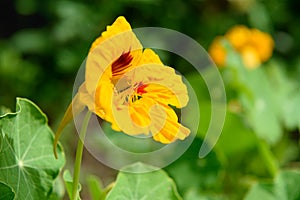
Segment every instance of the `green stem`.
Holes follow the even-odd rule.
[[[270,175],[274,178],[278,172],[278,164],[276,159],[266,142],[260,139],[258,139],[258,145],[260,154]]]
[[[83,150],[84,148],[84,139],[86,134],[89,121],[90,118],[92,113],[89,111],[88,111],[85,117],[81,128],[77,146],[75,163],[74,167],[73,178],[72,199],[73,200],[77,200],[78,196],[78,188],[80,172],[81,163]]]
[[[115,186],[115,182],[110,183],[107,187],[104,188],[104,193],[106,193],[106,194]]]

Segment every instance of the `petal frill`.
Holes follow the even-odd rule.
[[[103,32],[100,37],[97,38],[92,44],[90,50],[91,51],[94,49],[101,43],[107,39],[122,32],[126,31],[131,30],[131,28],[130,24],[126,21],[125,17],[121,16],[119,16],[111,26],[107,26],[106,31]]]
[[[173,109],[167,106],[166,106],[158,105],[160,106],[153,107],[153,108],[150,113],[152,122],[150,129],[153,136],[153,139],[159,142],[166,144],[173,142],[178,139],[183,140],[190,134],[190,130],[179,123],[178,124],[178,119],[176,114]]]
[[[153,50],[146,48],[145,50],[144,48],[143,54],[141,58],[137,64],[137,66],[141,66],[141,65],[153,63],[158,64],[162,64],[162,63],[159,57]]]
[[[160,64],[155,64],[145,64],[134,69],[133,78],[133,83],[142,83],[149,86],[145,87],[146,92],[144,95],[150,98],[153,97],[159,102],[164,101],[167,106],[169,104],[179,108],[186,106],[189,99],[186,85],[183,82],[181,76],[176,74],[174,69]],[[165,97],[166,99],[161,98],[159,97]]]

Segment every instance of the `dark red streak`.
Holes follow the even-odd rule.
[[[146,93],[145,89],[147,86],[147,84],[142,85],[138,86],[137,91],[138,94],[141,95],[145,93]]]
[[[124,53],[116,60],[112,63],[112,74],[115,75],[116,75],[124,70],[128,67],[129,67],[131,62],[133,58],[130,54],[130,52],[125,52],[127,53]]]

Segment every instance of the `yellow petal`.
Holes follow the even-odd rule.
[[[114,83],[115,83],[120,80],[123,76],[128,77],[130,78],[128,79],[134,79],[135,76],[135,79],[136,83],[141,82],[151,75],[151,73],[147,72],[139,73],[140,69],[136,70],[136,68],[138,68],[142,67],[146,65],[150,65],[154,67],[159,66],[163,66],[163,65],[159,57],[155,52],[150,49],[145,49],[144,51],[140,50],[131,51],[130,53],[133,59],[132,58],[131,66],[130,66],[123,70],[120,74],[120,76],[116,76],[112,78],[113,82]],[[155,64],[156,65],[151,65],[151,64]]]
[[[98,116],[110,122],[112,122],[112,114],[111,110],[112,106],[112,99],[114,88],[113,84],[111,82],[107,76],[103,76],[99,82],[95,92],[94,102],[95,112]]]
[[[111,65],[115,61],[124,53],[137,50],[141,50],[142,46],[139,41],[133,33],[129,24],[124,17],[119,17],[112,25],[107,27],[107,31],[103,32],[101,36],[94,42],[86,60],[86,78],[85,76],[86,83],[86,87],[89,94],[93,94],[95,91],[99,81],[101,77],[104,73]]]
[[[131,30],[131,28],[130,24],[126,21],[125,17],[121,16],[119,16],[111,26],[107,26],[107,30],[101,34],[101,36],[96,39],[92,44],[90,50],[91,51],[94,49],[101,43],[107,39],[122,32],[126,31]]]
[[[151,119],[149,113],[152,106],[156,104],[156,103],[153,99],[147,98],[141,98],[141,99],[134,102],[130,102],[129,107],[130,116],[133,122],[139,126],[143,127],[147,127],[150,125],[151,121]]]
[[[132,72],[132,81],[135,83],[140,83],[148,85],[145,89],[147,92],[143,95],[145,95],[149,98],[155,98],[158,102],[165,101],[166,105],[170,104],[179,108],[186,106],[188,101],[188,95],[186,86],[183,82],[181,76],[176,74],[174,69],[170,67],[165,66],[161,64],[146,64],[135,68]]]
[[[115,121],[120,129],[125,133],[129,135],[147,134],[151,131],[152,135],[155,140],[165,144],[170,143],[178,139],[182,140],[186,138],[189,134],[190,130],[178,123],[178,119],[176,113],[169,106],[161,105],[149,98],[143,98],[129,105],[129,107],[120,107],[114,111]]]
[[[142,113],[131,113],[130,108],[130,107],[126,105],[122,105],[117,107],[113,106],[113,112],[114,120],[112,123],[112,128],[115,127],[119,127],[120,130],[125,133],[129,135],[131,135],[148,134],[149,130],[149,126],[143,126],[146,125],[142,118],[143,117],[147,118],[146,112],[147,104]]]
[[[137,64],[137,66],[141,66],[141,65],[154,63],[155,64],[162,64],[162,63],[158,55],[152,50],[147,48],[147,49],[144,50],[141,58]]]
[[[154,84],[148,84],[146,88],[144,89],[146,93],[143,95],[145,98],[149,98],[153,99],[158,102],[158,103],[168,105],[172,105],[180,108],[184,106],[181,106],[181,102],[185,102],[186,100],[187,99],[181,100],[178,98],[187,98],[187,92],[186,95],[180,95],[176,96],[176,94],[170,89],[172,88],[168,88],[162,85]],[[183,91],[183,93],[185,92],[187,91]]]
[[[151,111],[151,119],[153,120],[151,126],[151,130],[153,137],[153,139],[162,143],[167,144],[173,142],[178,139],[182,140],[186,138],[189,135],[190,131],[189,129],[183,126],[179,123],[176,121],[178,121],[176,113],[169,107],[165,106],[159,106],[161,107],[157,107]],[[165,112],[164,114],[162,113]]]

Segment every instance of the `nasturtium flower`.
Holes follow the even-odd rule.
[[[272,38],[269,34],[263,32],[257,29],[250,29],[242,25],[238,25],[228,30],[225,36],[219,36],[215,38],[211,45],[209,49],[209,53],[215,62],[217,66],[222,67],[226,65],[226,60],[227,52],[226,48],[222,45],[222,40],[227,40],[234,50],[239,53],[242,59],[243,63],[247,68],[252,69],[259,67],[261,63],[266,61],[272,56],[272,52],[274,47],[274,42]]]
[[[158,56],[155,52],[148,48],[144,49],[124,17],[118,17],[115,22],[92,43],[86,62],[85,81],[80,87],[65,115],[58,130],[56,142],[64,126],[72,117],[80,112],[86,105],[89,110],[97,115],[101,118],[111,123],[112,129],[123,132],[129,135],[149,134],[152,133],[153,139],[159,142],[167,144],[172,142],[178,139],[183,140],[189,135],[190,130],[178,122],[178,118],[175,112],[170,105],[177,108],[181,108],[187,105],[189,99],[186,87],[182,80],[181,76],[176,74],[174,69],[163,64]]]

